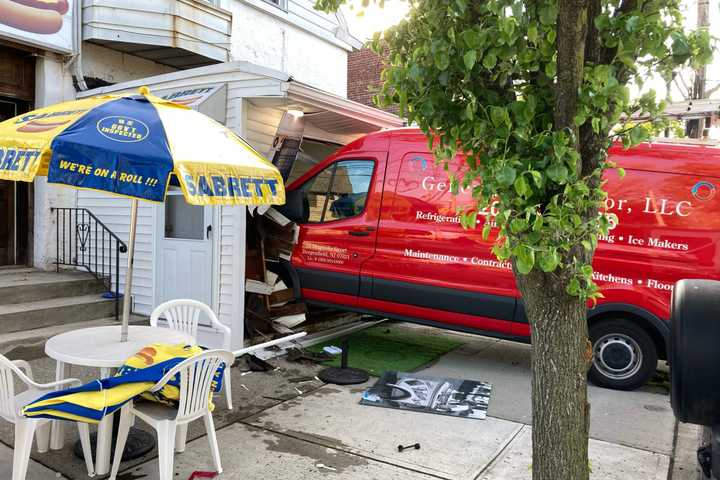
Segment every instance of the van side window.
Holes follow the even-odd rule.
[[[366,201],[374,168],[374,162],[364,160],[339,161],[329,166],[309,180],[301,187],[309,207],[308,223],[320,223],[343,219],[359,215],[364,211]]]

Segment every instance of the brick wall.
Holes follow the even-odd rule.
[[[351,52],[348,56],[347,91],[347,97],[350,99],[366,105],[375,107],[373,100],[374,93],[381,87],[380,75],[383,68],[383,61],[388,55],[381,57],[368,48],[365,48]],[[386,111],[397,114],[398,110],[396,106],[383,109]]]

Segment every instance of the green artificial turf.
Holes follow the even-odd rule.
[[[380,325],[356,332],[344,338],[337,338],[325,343],[310,347],[309,351],[320,352],[326,344],[340,347],[345,338],[349,339],[349,347],[348,366],[356,368],[360,368],[377,377],[386,371],[412,372],[432,362],[441,356],[462,345],[462,342],[439,334],[432,330],[414,330],[391,325]],[[329,366],[340,366],[340,354],[333,359],[322,364]]]

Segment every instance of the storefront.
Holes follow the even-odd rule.
[[[277,143],[279,125],[286,111],[303,117],[303,127],[300,135],[297,167],[290,178],[298,175],[339,147],[369,132],[403,125],[403,121],[396,116],[320,90],[293,80],[289,75],[246,62],[232,62],[155,76],[80,93],[81,97],[107,93],[134,92],[140,86],[148,86],[153,94],[194,108],[233,129],[263,155],[268,155]],[[193,298],[211,305],[223,323],[231,327],[233,334],[233,348],[239,348],[244,342],[244,312],[247,209],[238,207],[195,207],[185,203],[182,196],[174,194],[171,189],[167,203],[160,205],[145,204],[140,207],[133,295],[133,311],[148,315],[157,304],[172,298]],[[78,194],[78,207],[88,208],[115,232],[126,233],[128,204],[125,200],[83,191]]]
[[[0,17],[0,103],[0,121],[52,103],[56,103],[73,97],[72,78],[65,66],[76,49],[78,27],[74,22],[80,4],[75,0],[69,0],[64,4],[67,8],[49,11],[38,8],[40,15],[33,21],[11,14]],[[54,243],[47,234],[53,231],[49,205],[72,200],[66,194],[55,194],[42,179],[34,184],[0,181],[0,266],[21,265],[47,267],[47,250],[44,245]],[[0,160],[5,153],[0,149]]]
[[[31,184],[4,181],[0,181],[0,266],[28,264],[32,258],[32,233],[33,189]],[[0,122],[29,111],[35,103],[35,55],[32,49],[0,42],[0,100]]]

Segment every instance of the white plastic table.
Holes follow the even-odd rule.
[[[145,326],[129,326],[128,342],[120,342],[120,325],[116,326],[95,327],[71,331],[50,338],[45,345],[45,354],[56,361],[56,380],[61,380],[69,377],[71,365],[100,368],[100,378],[110,377],[112,369],[119,368],[132,356],[146,345],[154,343],[176,344],[181,343],[194,344],[195,340],[191,335],[165,328]],[[97,474],[109,474],[110,465],[112,430],[112,415],[108,415],[98,424],[95,470]],[[63,449],[64,438],[63,422],[56,421],[53,426],[50,445],[52,449]]]

